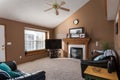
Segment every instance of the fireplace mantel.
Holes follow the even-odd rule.
[[[85,45],[86,51],[85,52],[86,56],[85,59],[88,59],[89,54],[88,53],[88,44],[90,40],[90,38],[65,38],[64,40],[63,38],[64,44],[64,57],[68,57],[68,45],[71,44],[76,44],[80,45],[78,44]]]

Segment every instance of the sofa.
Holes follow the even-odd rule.
[[[28,74],[30,73],[26,73],[22,71],[17,69],[17,66],[15,61],[8,61],[6,62],[0,62],[0,75],[0,80],[45,80],[46,76],[45,78],[45,71],[40,71],[32,73]],[[18,75],[13,77],[10,76],[9,73],[5,72],[7,71],[2,70],[2,68],[5,69],[2,67],[1,66],[2,65],[4,65],[10,68],[11,71],[18,74],[19,72],[19,77]],[[13,75],[13,74],[12,73],[12,75]]]
[[[82,77],[84,78],[85,77],[84,74],[85,76],[84,72],[88,66],[94,66],[98,67],[107,68],[109,73],[111,73],[115,71],[118,71],[118,65],[117,60],[118,62],[118,57],[116,53],[117,52],[115,52],[112,50],[108,50],[104,51],[104,52],[99,54],[99,55],[93,57],[89,60],[81,60],[81,65]]]

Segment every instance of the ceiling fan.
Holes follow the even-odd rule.
[[[48,5],[52,6],[51,7],[43,11],[46,11],[44,12],[51,10],[51,9],[55,9],[55,10],[56,15],[60,15],[59,14],[58,8],[59,9],[66,11],[70,11],[70,9],[63,7],[61,7],[67,3],[63,1],[62,0],[60,4],[57,3],[57,0],[55,0],[55,2],[51,4],[48,3]]]

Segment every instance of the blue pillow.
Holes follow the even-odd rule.
[[[0,69],[6,71],[10,76],[14,78],[15,77],[19,77],[21,74],[18,72],[12,71],[10,67],[5,63],[1,63],[0,65]]]
[[[101,60],[105,58],[105,56],[104,55],[100,55],[96,57],[95,56],[94,61],[96,61]]]
[[[13,78],[21,76],[22,75],[18,72],[13,71],[9,71],[8,74]]]
[[[5,71],[8,72],[6,71],[11,71],[11,69],[7,64],[3,63],[0,64],[0,69]]]

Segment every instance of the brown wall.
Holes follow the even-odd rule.
[[[90,50],[97,49],[102,49],[102,43],[107,41],[109,43],[110,47],[110,48],[114,48],[114,34],[113,36],[114,30],[113,32],[114,26],[113,28],[114,22],[112,21],[107,21],[107,18],[105,12],[106,14],[105,4],[105,0],[90,0],[90,2],[88,2],[85,6],[80,9],[67,19],[61,24],[55,28],[54,32],[55,34],[55,38],[62,38],[60,39],[66,38],[66,34],[69,33],[69,29],[72,28],[80,27],[84,27],[85,31],[85,33],[87,33],[89,38],[91,39],[89,48]],[[80,21],[78,25],[74,25],[73,22],[74,19],[79,19],[79,21]],[[99,41],[99,46],[97,47],[95,46],[95,42],[98,41]]]
[[[31,55],[32,56],[28,55],[30,56],[25,56],[24,47],[24,27],[28,27],[33,28],[46,30],[50,32],[50,34],[51,32],[50,37],[52,37],[52,29],[50,29],[38,26],[28,24],[15,21],[4,19],[0,19],[0,24],[6,25],[5,26],[5,34],[6,40],[5,38],[6,48],[6,59],[7,61],[14,60],[18,62],[16,63],[22,63],[28,61],[34,60],[39,58],[47,56],[47,52],[46,54],[44,50],[44,52],[42,51],[39,52],[39,54]],[[12,45],[7,45],[7,42],[12,42]],[[21,56],[22,56],[22,59],[18,58]]]
[[[115,42],[114,46],[116,51],[117,51],[119,58],[119,63],[118,61],[119,65],[119,79],[120,77],[120,4],[119,6],[117,14],[119,15],[118,22],[117,20],[118,24],[118,33],[117,35],[115,31],[116,29],[116,21],[113,23],[115,23],[114,26],[114,44]]]

